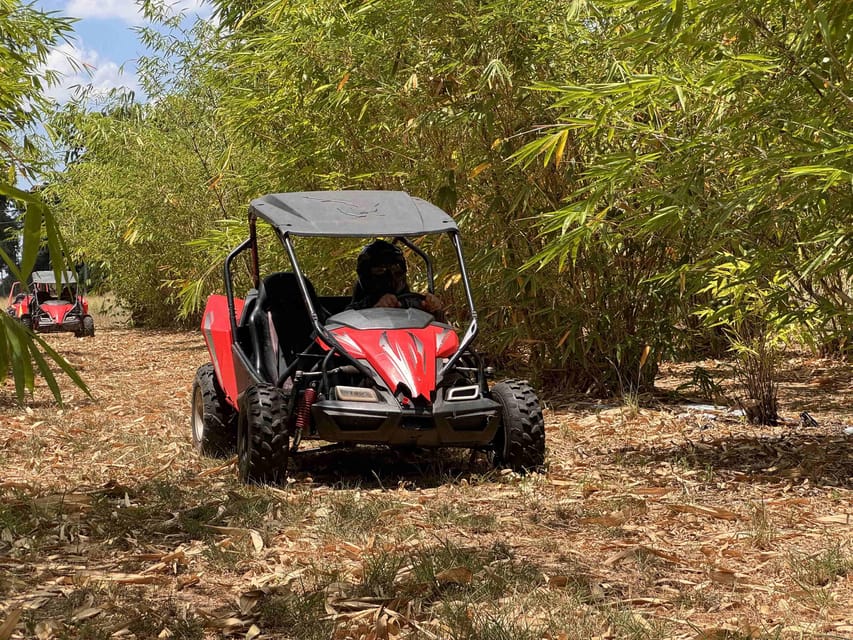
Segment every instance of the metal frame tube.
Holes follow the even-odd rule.
[[[224,264],[224,279],[227,303],[231,328],[232,343],[236,343],[237,325],[236,314],[234,301],[233,284],[231,274],[231,263],[237,256],[252,245],[252,238],[251,236],[235,248],[226,258]]]
[[[421,249],[405,237],[398,236],[394,239],[399,241],[418,255],[419,255],[426,265],[428,283],[428,290],[430,293],[434,293],[434,275],[432,262],[429,256]]]
[[[287,252],[302,295],[310,316],[312,324],[318,336],[332,349],[355,365],[366,378],[373,381],[373,374],[362,364],[350,356],[337,340],[319,321],[319,317],[313,303],[302,272],[299,266],[289,234],[280,234],[281,240]]]
[[[471,290],[461,246],[461,242],[457,231],[449,232],[451,242],[455,248],[459,264],[461,277],[464,287],[471,317],[471,321],[459,346],[456,352],[449,358],[447,362],[441,369],[438,376],[440,378],[456,363],[463,353],[472,343],[478,332],[478,327],[477,314],[475,309]]]
[[[251,247],[252,269],[253,285],[255,289],[258,289],[260,284],[259,267],[259,261],[257,241],[257,218],[254,214],[250,212],[249,217],[249,226]]]

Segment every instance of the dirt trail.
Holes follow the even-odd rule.
[[[24,409],[15,404],[11,383],[0,389],[0,439],[3,473],[0,488],[0,620],[0,638],[216,637],[281,638],[756,638],[853,638],[853,436],[843,433],[853,423],[850,367],[830,362],[788,361],[781,404],[787,425],[758,429],[723,411],[672,405],[635,408],[553,400],[547,412],[548,473],[526,477],[492,471],[483,457],[461,452],[393,452],[371,447],[305,453],[298,459],[287,487],[243,487],[236,480],[232,461],[201,459],[192,450],[189,432],[189,396],[194,370],[208,358],[199,334],[105,329],[91,339],[49,335],[48,340],[76,366],[92,389],[93,399],[65,384],[66,406],[59,410],[41,385]],[[661,387],[674,387],[688,369],[669,365]],[[802,427],[797,416],[807,410],[819,426]]]

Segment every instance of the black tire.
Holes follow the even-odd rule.
[[[29,330],[33,330],[33,323],[31,315],[22,315],[20,319],[21,322],[24,327]]]
[[[238,423],[238,471],[240,480],[247,484],[277,484],[285,479],[289,449],[287,397],[281,389],[265,384],[259,384],[248,389],[242,398]]]
[[[94,320],[91,315],[84,315],[82,318],[82,328],[81,335],[84,337],[94,337],[95,333],[95,329]]]
[[[540,470],[544,464],[545,452],[545,433],[543,416],[538,398],[534,390],[526,380],[507,380],[492,386],[490,397],[501,405],[501,423],[492,445],[492,461],[495,466],[501,468],[505,467],[521,473]]]
[[[225,395],[216,378],[214,368],[210,362],[199,367],[195,376],[192,394],[191,428],[194,447],[202,455],[214,457],[226,457],[235,451],[237,435],[236,429],[237,413],[226,401]]]

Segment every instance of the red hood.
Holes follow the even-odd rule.
[[[40,310],[48,314],[52,318],[55,323],[60,324],[62,323],[67,313],[75,306],[74,303],[62,303],[51,302],[40,305]]]
[[[355,329],[348,327],[340,327],[330,331],[352,357],[367,360],[393,392],[397,392],[402,384],[405,388],[404,393],[413,399],[419,396],[429,402],[436,383],[436,359],[451,356],[459,346],[458,336],[452,329],[432,324],[422,328],[388,329]]]

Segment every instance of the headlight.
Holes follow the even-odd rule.
[[[343,386],[335,386],[334,391],[335,399],[343,401],[358,402],[378,402],[379,399],[376,391],[370,388]]]
[[[474,400],[480,397],[480,391],[479,386],[475,385],[469,386],[455,387],[450,389],[447,393],[446,397],[447,401],[453,401]]]

